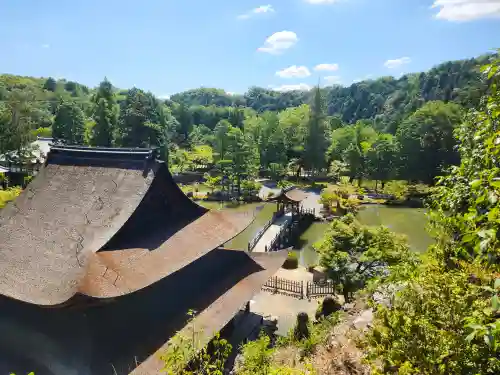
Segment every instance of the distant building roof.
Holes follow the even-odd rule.
[[[50,151],[52,140],[52,138],[45,138],[39,137],[36,141],[32,142],[28,148],[24,151],[24,155],[22,155],[22,161],[20,160],[18,151],[12,151],[5,154],[0,155],[0,162],[5,162],[9,161],[13,163],[30,163],[34,164],[38,162],[41,163],[44,161]]]

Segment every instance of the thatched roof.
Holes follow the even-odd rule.
[[[53,147],[44,168],[18,199],[0,212],[0,293],[8,297],[33,304],[51,306],[68,303],[77,293],[100,298],[115,297],[141,289],[179,269],[238,234],[253,220],[252,215],[234,214],[230,212],[211,212],[197,205],[184,195],[174,182],[165,164],[154,160],[154,151],[145,149],[131,150],[96,149],[77,147]],[[145,227],[139,223],[149,223]]]
[[[174,182],[165,164],[155,159],[155,149],[115,149],[53,146],[43,169],[19,197],[0,212],[0,325],[2,332],[0,339],[0,364],[6,363],[17,371],[44,373],[78,373],[151,375],[159,373],[163,365],[158,356],[176,332],[191,329],[185,312],[195,308],[199,313],[193,323],[197,328],[199,342],[207,343],[263,285],[285,261],[287,251],[268,254],[250,254],[244,251],[218,248],[247,227],[253,219],[253,214],[206,210],[186,197]]]

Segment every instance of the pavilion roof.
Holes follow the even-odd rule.
[[[270,199],[273,200],[286,200],[298,203],[302,201],[307,198],[307,194],[302,190],[296,188],[292,188],[290,189],[282,189],[280,193]]]

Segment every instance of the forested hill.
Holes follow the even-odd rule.
[[[343,123],[354,123],[359,120],[372,120],[374,128],[394,134],[399,123],[426,102],[440,100],[445,102],[452,101],[466,108],[475,107],[486,90],[486,84],[481,80],[478,67],[486,63],[491,55],[485,55],[477,58],[443,63],[426,72],[405,75],[400,78],[386,77],[358,82],[347,87],[339,86],[331,86],[322,89],[328,116],[338,116]],[[231,108],[248,108],[259,113],[267,111],[279,111],[311,102],[312,91],[296,91],[280,92],[252,86],[244,95],[232,95],[221,89],[209,88],[198,88],[173,95],[165,103],[172,111],[180,123],[187,122],[193,125],[203,124],[212,130],[220,119],[229,119],[234,113]],[[36,124],[36,128],[49,127],[53,121],[57,106],[62,96],[68,96],[80,104],[85,114],[90,116],[92,95],[95,90],[76,82],[46,78],[37,78],[7,75],[0,75],[0,106],[10,96],[21,97],[35,107],[35,113],[31,113],[31,118]],[[115,90],[118,105],[124,103],[129,90]],[[150,100],[154,96],[148,93]]]
[[[264,170],[282,173],[292,165],[325,172],[335,162],[342,162],[350,168],[339,168],[352,178],[370,178],[384,180],[395,177],[432,183],[445,167],[457,162],[453,130],[462,120],[463,108],[475,108],[487,89],[479,68],[492,57],[487,55],[474,59],[444,63],[427,72],[405,75],[398,79],[387,77],[359,82],[348,87],[334,86],[308,91],[280,92],[254,87],[243,95],[232,95],[220,89],[200,88],[173,95],[169,100],[161,100],[151,93],[135,88],[118,90],[105,78],[96,89],[71,81],[8,75],[0,75],[0,154],[23,150],[37,135],[50,136],[68,143],[98,146],[159,147],[166,153],[168,148],[170,163],[182,170],[188,168],[190,154],[200,146],[207,146],[214,151],[214,162],[226,173],[230,164],[235,177],[250,176]]]
[[[325,98],[328,115],[339,115],[343,123],[353,123],[362,119],[374,120],[376,129],[394,133],[399,122],[424,104],[425,102],[439,100],[446,102],[451,101],[468,108],[477,106],[480,98],[486,92],[486,85],[480,78],[479,66],[484,65],[491,56],[486,55],[473,59],[445,62],[426,72],[407,74],[398,79],[391,77],[383,77],[372,80],[365,80],[346,87],[338,85],[322,89]],[[232,95],[220,89],[210,88],[202,88],[190,90],[171,96],[170,101],[194,108],[194,112],[200,112],[201,107],[249,107],[258,112],[277,111],[310,103],[312,92],[302,91],[279,92],[264,88],[252,87],[244,95]]]

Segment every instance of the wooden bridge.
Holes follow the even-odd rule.
[[[270,221],[265,224],[264,226],[248,244],[248,250],[256,252],[266,252],[279,250],[292,245],[294,241],[300,234],[307,220],[314,220],[314,210],[308,209],[301,209],[298,215],[285,209],[281,212],[277,212]]]

